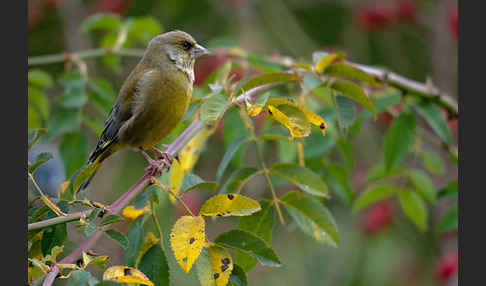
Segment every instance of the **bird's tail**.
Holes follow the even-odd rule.
[[[116,140],[112,140],[114,141],[109,141],[103,144],[99,144],[95,149],[90,155],[86,166],[85,167],[87,171],[86,173],[89,174],[83,183],[81,184],[76,193],[85,189],[86,189],[104,160],[117,151],[117,147]]]

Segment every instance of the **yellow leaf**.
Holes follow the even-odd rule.
[[[146,275],[139,270],[135,268],[126,266],[112,266],[105,271],[103,275],[103,280],[113,280],[117,282],[124,283],[134,283],[152,286],[154,286],[153,282],[150,281]]]
[[[38,259],[34,258],[28,258],[28,281],[36,280],[37,279],[46,273],[50,271],[49,267],[43,262]]]
[[[133,220],[137,219],[140,215],[144,214],[147,210],[146,208],[145,208],[138,210],[132,205],[129,205],[123,209],[122,214],[126,219]]]
[[[311,66],[306,64],[301,63],[297,63],[290,66],[293,68],[297,68],[306,70],[310,72],[312,72],[312,70]]]
[[[51,250],[51,254],[45,256],[44,261],[48,261],[55,262],[56,260],[57,254],[58,256],[61,252],[62,254],[63,248],[65,246],[54,246]]]
[[[180,152],[178,156],[180,163],[175,159],[172,165],[170,171],[169,184],[170,186],[176,194],[180,191],[183,179],[186,174],[190,173],[198,159],[202,148],[210,135],[214,132],[215,128],[214,127],[209,129],[207,128],[202,129],[197,135],[190,140]],[[176,199],[171,195],[170,198],[172,202]]]
[[[245,216],[250,215],[255,212],[259,211],[261,208],[257,201],[239,194],[229,193],[231,194],[221,194],[214,196],[206,201],[201,208],[200,214],[206,216]]]
[[[298,109],[303,112],[308,121],[312,124],[318,126],[321,130],[324,136],[325,135],[327,127],[327,125],[324,119],[310,110],[287,99],[279,98],[271,98],[267,100],[267,105],[272,105],[279,108],[283,105],[286,105],[291,106]]]
[[[197,263],[198,272],[197,272],[199,280],[202,286],[224,286],[228,284],[229,278],[233,269],[233,263],[232,259],[230,255],[224,248],[217,246],[211,246],[208,250],[203,252]]]
[[[305,123],[301,120],[303,116],[297,116],[296,112],[292,112],[292,117],[288,116],[272,105],[267,106],[269,113],[273,119],[279,122],[286,127],[289,131],[290,135],[290,139],[293,139],[294,137],[299,138],[308,136],[310,133],[310,125]]]
[[[153,246],[158,243],[160,239],[156,238],[154,234],[151,232],[149,232],[145,238],[144,241],[140,247],[136,261],[136,266],[138,265],[141,259],[146,252]]]
[[[328,54],[328,55],[321,57],[315,66],[315,69],[317,73],[320,73],[334,61],[338,56],[337,54]]]
[[[89,265],[92,264],[98,265],[104,272],[105,268],[105,265],[106,261],[110,258],[107,256],[97,256],[92,258],[89,254],[88,256],[85,252],[82,252],[83,266],[83,268],[85,268]]]
[[[189,216],[182,216],[177,220],[172,229],[170,236],[170,241],[172,250],[177,261],[185,272],[188,273],[199,255],[206,241],[205,232],[205,220],[200,216],[195,217]]]
[[[70,182],[69,180],[64,182],[60,185],[59,193],[59,197],[61,197],[65,192],[69,186]]]

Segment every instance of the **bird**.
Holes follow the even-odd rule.
[[[182,119],[188,108],[192,94],[194,78],[194,66],[196,59],[209,53],[207,49],[196,42],[191,35],[183,31],[175,30],[155,36],[149,43],[141,59],[125,80],[120,89],[114,104],[105,122],[102,132],[94,149],[90,154],[85,167],[91,169],[90,174],[77,191],[84,190],[89,184],[104,160],[121,149],[127,147],[140,151],[149,163],[148,171],[154,173],[161,172],[161,165],[170,168],[173,158],[170,154],[161,151],[155,147],[159,142],[171,132]],[[145,150],[151,150],[156,154],[157,160],[152,159]]]

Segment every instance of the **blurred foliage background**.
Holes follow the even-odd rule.
[[[127,17],[153,17],[160,25],[160,32],[178,29],[189,33],[205,46],[212,47],[222,43],[233,43],[248,51],[263,55],[286,56],[310,61],[315,50],[344,51],[352,62],[382,67],[423,83],[429,78],[441,90],[457,98],[457,1],[453,0],[266,0],[203,0],[193,1],[171,0],[28,0],[28,57],[81,51],[99,47],[99,39],[81,31],[82,20],[95,13],[112,13]],[[328,206],[335,216],[341,235],[341,243],[338,248],[324,247],[289,224],[283,226],[276,222],[272,244],[284,265],[279,268],[256,266],[248,275],[250,285],[457,285],[457,230],[437,235],[432,228],[420,233],[404,216],[395,200],[384,200],[353,216],[349,206],[339,200],[331,200]],[[54,153],[54,159],[41,166],[35,174],[40,185],[48,194],[55,195],[61,185],[85,160],[96,142],[99,126],[104,121],[103,112],[87,104],[82,113],[98,115],[98,122],[83,122],[80,133],[45,141],[30,152],[29,159],[38,153],[48,151]],[[101,202],[112,202],[143,174],[145,162],[141,155],[127,150],[118,153],[107,161],[93,181],[89,198]],[[365,125],[350,146],[355,156],[349,186],[356,194],[364,190],[370,167],[382,157],[381,137],[393,118],[386,112],[381,112],[377,120]],[[105,79],[85,91],[91,101],[96,95],[96,86],[103,88],[113,99],[124,80],[139,59],[125,58],[118,60],[87,60],[90,77]],[[209,141],[193,172],[208,181],[215,180],[217,167],[236,130],[226,123]],[[76,89],[65,72],[69,68],[63,62],[39,67],[50,74],[56,81],[45,90],[48,100],[46,113],[52,112],[67,86]],[[206,77],[226,60],[223,56],[215,55],[199,60],[196,67],[196,84],[201,84]],[[111,255],[110,264],[123,264],[123,250],[104,237],[98,241],[95,250]],[[163,229],[168,229],[184,211],[166,201],[158,212]],[[196,275],[185,275],[170,257],[172,285],[198,285]],[[438,191],[457,175],[457,166],[447,163],[443,172],[431,177]],[[446,199],[438,201],[429,215],[431,222],[437,222],[454,202]],[[252,148],[239,151],[239,159],[232,163],[231,169],[243,164],[255,164],[256,156]],[[216,223],[208,220],[209,238],[235,224],[229,217]],[[256,178],[245,187],[250,195],[264,193],[266,186],[262,178]],[[268,156],[277,155],[291,160],[295,150],[281,144],[274,150],[267,150]],[[208,193],[192,192],[183,199],[196,210]],[[29,128],[56,124],[38,118],[29,112]],[[445,163],[449,160],[447,153],[436,145],[430,144],[426,147],[436,153]],[[450,119],[448,124],[457,143],[457,119]],[[69,240],[79,242],[83,237],[71,231]],[[145,48],[142,40],[133,42],[132,47]],[[233,121],[231,112],[226,115],[225,122]],[[280,194],[286,191],[283,184],[278,190]],[[326,156],[335,156],[332,149]],[[77,146],[74,150],[62,146]]]

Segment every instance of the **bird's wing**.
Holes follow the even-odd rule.
[[[139,84],[139,82],[145,73],[139,72],[140,68],[138,65],[128,77],[125,83],[120,90],[120,93],[105,122],[103,130],[99,139],[97,145],[89,157],[88,162],[89,163],[93,162],[101,154],[112,144],[116,142],[118,138],[118,132],[125,122],[131,118],[134,114],[134,109],[133,107]]]

